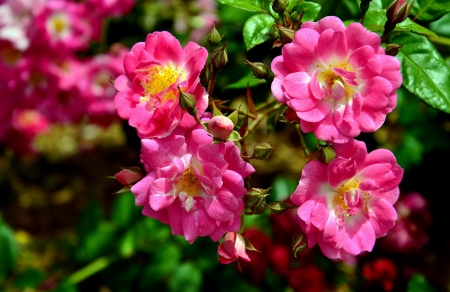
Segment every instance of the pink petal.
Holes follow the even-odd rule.
[[[397,213],[394,207],[390,203],[383,199],[377,198],[370,198],[368,203],[370,222],[374,230],[376,237],[380,237],[386,235],[389,230],[394,226],[397,219]]]
[[[343,23],[338,17],[334,16],[328,16],[323,18],[317,22],[306,22],[302,24],[301,28],[310,28],[316,30],[320,35],[324,30],[328,29],[331,29],[335,31],[345,31],[346,29],[345,25]]]
[[[153,181],[150,187],[149,203],[152,209],[158,211],[166,208],[173,203],[176,197],[173,191],[173,187],[172,182],[165,178],[161,178]]]
[[[312,160],[306,164],[302,171],[301,180],[300,178],[299,184],[294,192],[290,198],[293,203],[300,206],[307,200],[312,197],[316,195],[321,193],[322,186],[328,184],[327,165],[315,160]]]
[[[363,46],[368,45],[372,47],[377,52],[380,47],[381,40],[377,33],[366,30],[360,23],[354,22],[349,25],[345,31],[347,37],[349,49],[350,51],[354,51]]]
[[[314,71],[316,67],[319,63],[316,53],[316,46],[319,36],[319,34],[313,30],[309,29],[301,29],[296,32],[293,42],[285,45],[282,49],[283,60],[286,67],[292,72],[299,72],[303,71],[310,72]]]
[[[347,40],[344,32],[340,31],[334,31],[331,29],[327,29],[320,34],[317,45],[317,55],[321,62],[325,65],[329,65],[335,61],[346,60],[348,52],[347,44]]]
[[[130,190],[135,196],[136,197],[135,202],[136,205],[139,206],[145,205],[148,201],[149,191],[150,186],[152,183],[156,178],[156,171],[155,173],[154,171],[149,173],[143,178],[138,182],[132,186]]]

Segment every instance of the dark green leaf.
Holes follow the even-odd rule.
[[[118,226],[123,227],[129,225],[133,217],[136,212],[140,212],[140,208],[138,209],[135,205],[135,196],[130,192],[117,195],[112,211],[112,221],[116,223]]]
[[[83,262],[91,261],[100,256],[110,251],[115,247],[114,243],[118,241],[115,237],[116,230],[114,225],[110,224],[107,222],[102,222],[97,229],[91,231],[85,239],[77,250],[77,257],[78,261]]]
[[[220,3],[228,5],[244,10],[254,12],[265,12],[265,10],[260,6],[262,6],[261,1],[256,1],[246,0],[248,1],[242,0],[218,0]]]
[[[18,275],[14,281],[14,286],[19,289],[33,288],[37,286],[41,283],[45,276],[41,271],[34,269],[29,269]]]
[[[415,0],[412,11],[412,15],[416,18],[420,20],[425,22],[429,22],[437,20],[443,16],[450,11],[450,0]]]
[[[321,5],[320,4],[306,1],[299,4],[294,7],[293,11],[298,11],[301,13],[303,10],[304,14],[301,22],[312,21],[316,20],[317,16],[318,16],[321,9]]]
[[[96,202],[90,202],[82,211],[78,220],[76,224],[77,229],[77,233],[81,241],[93,230],[97,228],[102,218],[101,209],[100,205]]]
[[[13,231],[0,219],[0,253],[1,257],[0,262],[0,282],[1,284],[8,275],[15,265],[19,250],[19,249],[14,237]]]
[[[272,16],[265,14],[259,14],[251,17],[245,22],[243,30],[243,35],[245,44],[248,51],[255,46],[269,40],[270,39],[269,32],[274,24],[274,19]]]
[[[78,292],[78,290],[75,284],[71,283],[70,281],[64,280],[54,289],[50,290],[52,292]]]
[[[403,33],[390,38],[390,42],[398,44],[403,46],[397,56],[401,62],[401,71],[403,78],[403,86],[413,93],[430,106],[445,112],[450,113],[450,81],[450,69],[447,65],[442,57],[435,48],[425,37],[413,34]]]
[[[449,13],[438,20],[434,22],[430,23],[429,28],[433,31],[440,36],[450,37],[450,13]]]
[[[200,270],[191,263],[183,263],[178,269],[173,277],[169,283],[169,290],[179,292],[193,292],[200,291],[200,288],[202,280],[202,274]]]
[[[407,18],[404,22],[398,24],[395,29],[397,31],[403,29],[419,34],[431,36],[435,36],[437,35],[433,32]]]
[[[249,87],[253,87],[266,83],[266,81],[262,79],[257,79],[251,72],[246,75],[237,81],[233,83],[229,84],[224,87],[224,91],[226,89],[243,89],[247,88],[247,83]]]
[[[425,292],[423,291],[430,292],[434,292],[436,291],[430,284],[424,276],[420,274],[415,274],[408,283],[408,288],[407,292]]]

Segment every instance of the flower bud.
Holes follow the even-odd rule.
[[[266,210],[267,206],[265,202],[265,198],[269,195],[268,191],[271,189],[265,189],[253,188],[250,190],[244,195],[243,200],[246,205],[253,213],[254,214],[262,214]]]
[[[297,257],[297,253],[300,252],[304,251],[307,247],[307,240],[303,233],[299,233],[301,234],[295,234],[292,239],[292,251],[295,257]]]
[[[280,201],[276,201],[266,206],[272,211],[272,215],[273,214],[279,215],[283,213],[290,208],[288,206],[285,202]]]
[[[220,69],[224,67],[228,61],[228,56],[226,48],[228,41],[226,44],[221,47],[218,48],[212,52],[211,57],[211,62],[214,67]]]
[[[123,185],[129,187],[134,183],[138,181],[142,178],[142,172],[140,168],[138,167],[131,167],[129,168],[124,168],[119,172],[115,174],[115,178]]]
[[[397,55],[400,50],[404,47],[397,44],[388,44],[386,47],[385,51],[386,55],[395,56]]]
[[[201,86],[207,87],[207,85],[210,79],[210,71],[209,66],[205,65],[201,71],[199,77]]]
[[[273,25],[268,33],[269,37],[274,40],[279,38],[280,36],[280,34],[277,26],[275,25]]]
[[[226,116],[218,115],[219,116],[214,116],[208,123],[208,128],[209,132],[213,135],[214,138],[219,139],[224,141],[228,140],[229,136],[233,132],[234,126],[233,122],[227,117]]]
[[[371,1],[372,3],[372,0],[361,0],[360,6],[360,10],[362,14],[364,14],[368,11],[370,4]]]
[[[289,5],[289,0],[274,0],[272,4],[272,8],[279,16],[283,15]]]
[[[251,261],[246,252],[246,244],[244,239],[242,235],[232,232],[226,233],[222,242],[218,247],[219,261],[223,264],[228,264],[240,258],[246,261]]]
[[[280,42],[284,45],[293,41],[295,33],[294,31],[288,28],[281,26],[278,27]]]
[[[396,0],[391,3],[387,9],[386,14],[388,21],[394,24],[397,24],[402,22],[407,19],[407,18],[411,12],[412,6],[413,6],[413,2],[409,4],[407,0]]]
[[[219,33],[214,24],[213,28],[207,37],[207,40],[210,46],[214,47],[219,45],[221,42],[222,38]]]
[[[260,79],[264,79],[269,82],[270,78],[273,78],[273,74],[269,69],[264,63],[256,62],[250,62],[247,60],[245,60],[245,64],[248,64],[251,68],[253,74],[256,78]]]
[[[270,156],[275,148],[276,147],[272,147],[269,143],[263,142],[258,144],[254,147],[254,151],[252,157],[252,158],[260,160],[265,160],[270,157]]]
[[[328,145],[324,146],[320,146],[320,147],[317,154],[317,159],[321,162],[327,164],[328,164],[335,158],[336,154],[334,150],[334,149],[330,148],[332,147]]]
[[[195,96],[189,93],[185,92],[184,93],[181,89],[179,85],[178,87],[180,95],[179,99],[180,105],[181,108],[186,111],[192,116],[194,117],[198,124],[200,122],[197,116],[196,100]]]
[[[289,107],[285,110],[284,115],[289,122],[292,123],[298,124],[300,121],[300,119],[297,114],[292,108]]]

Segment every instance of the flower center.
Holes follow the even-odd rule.
[[[50,31],[55,37],[59,38],[63,38],[68,35],[69,31],[69,23],[66,15],[62,13],[55,13],[49,18],[47,22],[47,26]]]
[[[166,90],[173,84],[178,80],[184,80],[186,77],[186,73],[182,70],[181,70],[176,66],[170,65],[165,66],[156,66],[149,68],[141,70],[147,73],[141,84],[144,89],[144,95],[141,99],[141,101],[149,101],[151,97]],[[174,99],[177,97],[173,91],[165,92],[160,101],[164,102],[170,99]]]
[[[175,188],[176,188],[178,193],[181,192],[185,193],[187,196],[192,197],[198,194],[201,188],[200,182],[191,166],[183,172],[176,183]]]
[[[354,179],[341,186],[337,190],[337,194],[334,198],[334,202],[340,211],[346,215],[354,215],[362,209],[367,210],[367,205],[370,198],[369,194],[366,192],[362,192],[359,188],[360,182],[356,179]]]

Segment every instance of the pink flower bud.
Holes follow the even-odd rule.
[[[142,178],[142,174],[140,169],[138,168],[140,167],[132,167],[130,168],[125,168],[119,172],[115,174],[116,179],[122,184],[125,186],[130,186],[134,183],[138,181]]]
[[[246,261],[251,261],[246,252],[245,240],[241,235],[234,232],[228,232],[225,236],[223,242],[219,245],[218,249],[219,259],[220,263],[224,264],[228,264],[240,258]]]
[[[215,116],[209,121],[208,126],[209,131],[213,136],[215,138],[220,139],[225,141],[228,139],[234,128],[234,124],[233,123],[228,117],[224,116]]]

